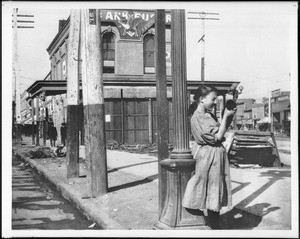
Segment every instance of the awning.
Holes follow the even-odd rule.
[[[103,79],[104,90],[108,87],[114,87],[118,88],[127,87],[135,88],[144,87],[156,87],[156,79],[154,76],[150,77],[140,77],[136,76],[132,77],[118,76],[114,76],[104,75]],[[26,91],[28,92],[31,99],[43,92],[45,92],[45,96],[53,95],[57,95],[66,93],[67,89],[67,81],[41,81],[37,81],[30,86]],[[241,82],[215,81],[187,81],[187,91],[188,89],[192,95],[196,89],[201,85],[208,85],[216,87],[218,90],[218,95],[223,95],[227,94],[231,87],[233,83],[239,84]],[[167,76],[167,86],[172,87],[171,77]],[[80,90],[82,89],[80,81]]]

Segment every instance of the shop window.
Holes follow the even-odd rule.
[[[155,72],[155,46],[154,35],[152,34],[148,34],[146,35],[145,35],[143,44],[144,54],[144,73],[149,74],[154,74]]]
[[[103,73],[114,73],[115,63],[115,36],[112,32],[108,32],[103,35],[102,45],[103,51]]]

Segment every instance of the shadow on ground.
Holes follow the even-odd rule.
[[[111,192],[123,189],[137,186],[143,184],[149,183],[158,178],[158,174],[155,174],[153,175],[143,179],[128,183],[123,184],[108,188],[108,192]]]
[[[253,229],[258,226],[261,222],[262,221],[262,217],[273,211],[280,209],[280,207],[268,207],[271,205],[268,203],[259,203],[252,206],[248,207],[247,207],[242,210],[235,208],[234,208],[230,211],[220,216],[220,225],[221,229],[225,229],[229,230],[238,229],[249,230]],[[253,210],[257,211],[260,216],[248,213],[247,211],[253,211]]]

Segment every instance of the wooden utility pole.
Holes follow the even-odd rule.
[[[155,10],[155,41],[156,63],[155,67],[156,71],[157,111],[157,134],[158,156],[158,163],[162,160],[169,158],[168,144],[169,146],[169,119],[168,110],[167,91],[166,68],[166,59],[165,54],[166,50],[165,31],[165,10]],[[167,173],[165,169],[159,164],[158,170],[159,174],[159,215],[160,215],[165,201],[167,185]]]
[[[46,121],[46,99],[45,92],[43,92],[40,94],[40,98],[42,103],[42,112],[41,117],[42,129],[43,145],[45,148],[46,144],[47,135],[46,131],[47,133],[46,126],[47,128]]]
[[[14,92],[13,99],[15,103],[15,114],[16,120],[15,125],[16,141],[17,147],[21,147],[22,142],[21,139],[22,128],[21,121],[21,114],[20,105],[21,101],[20,94],[21,96],[20,87],[19,69],[18,58],[18,43],[17,22],[17,15],[18,9],[14,7],[13,12],[13,32],[14,38],[13,36],[14,45],[13,43],[14,49]]]
[[[68,46],[68,56],[67,83],[67,136],[66,141],[67,151],[66,155],[67,167],[67,178],[74,178],[79,176],[79,129],[78,125],[79,105],[79,81],[78,74],[79,70],[78,61],[79,55],[80,21],[80,10],[73,10],[72,8],[70,16],[70,28]]]
[[[148,115],[149,121],[148,119],[149,135],[149,143],[152,144],[153,142],[153,102],[151,98],[149,98],[148,101]]]
[[[205,79],[205,58],[205,20],[219,20],[219,18],[209,18],[205,16],[208,15],[219,15],[219,13],[215,13],[197,12],[187,12],[191,14],[196,14],[200,16],[198,17],[190,17],[187,19],[201,19],[201,37],[198,41],[198,44],[200,41],[201,53],[201,81],[204,81]]]
[[[19,74],[18,50],[18,33],[17,28],[34,28],[34,26],[26,25],[25,26],[24,23],[32,23],[35,21],[18,20],[17,16],[18,17],[33,17],[33,15],[21,15],[17,14],[18,12],[18,8],[14,8],[13,11],[13,21],[12,19],[13,25],[13,52],[14,50],[13,59],[13,70],[14,74],[13,81],[13,115],[15,115],[15,119],[13,116],[13,130],[15,131],[16,135],[16,141],[17,147],[21,147],[22,142],[21,137],[22,132],[21,115],[21,87],[20,89],[21,84]],[[23,24],[23,25],[18,25],[18,22]]]
[[[32,125],[32,145],[36,144],[35,143],[35,136],[36,132],[35,127],[35,119],[34,114],[35,116],[34,98],[32,98],[30,99],[31,105],[31,109]]]
[[[37,95],[35,99],[36,101],[36,146],[37,146],[41,145],[39,143],[39,122],[40,124],[39,120],[40,122],[39,111],[39,98]]]
[[[158,222],[153,226],[157,229],[209,229],[206,225],[205,221],[199,210],[189,211],[182,206],[182,198],[184,194],[187,183],[195,169],[195,160],[192,155],[189,146],[188,118],[187,113],[188,106],[187,93],[187,85],[186,80],[187,76],[186,69],[186,41],[185,18],[185,10],[171,10],[171,17],[172,21],[171,26],[171,39],[172,49],[171,53],[172,63],[172,82],[173,116],[174,148],[169,159],[162,160],[160,164],[164,167],[167,172],[167,188],[165,200]]]
[[[107,193],[108,188],[107,175],[107,162],[106,149],[105,126],[104,92],[103,85],[101,50],[101,36],[100,31],[101,27],[99,10],[93,9],[85,9],[81,11],[81,49],[82,71],[83,104],[85,119],[86,158],[89,163],[90,172],[91,188],[92,197],[102,196]]]

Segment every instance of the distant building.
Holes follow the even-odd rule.
[[[253,124],[256,125],[258,121],[263,119],[265,116],[265,108],[263,103],[256,103],[252,105],[252,114]]]
[[[254,99],[237,99],[237,107],[236,120],[237,128],[240,129],[245,127],[248,129],[255,129],[259,125],[261,130],[268,130],[269,118],[269,98],[265,97],[263,100],[263,103],[256,103]],[[270,116],[271,124],[271,130],[277,132],[284,132],[289,135],[290,131],[290,91],[283,91],[277,90],[272,92],[271,101],[271,118]]]
[[[282,130],[288,134],[290,133],[291,112],[290,109],[291,109],[290,102],[290,91],[282,91],[279,89],[272,91],[271,104],[272,120],[272,124],[271,126],[274,131],[282,131]]]
[[[252,129],[254,125],[254,122],[252,116],[252,106],[254,105],[255,101],[255,99],[242,99],[242,98],[237,100],[237,106],[236,119],[236,123],[237,129],[242,129],[245,127]]]

